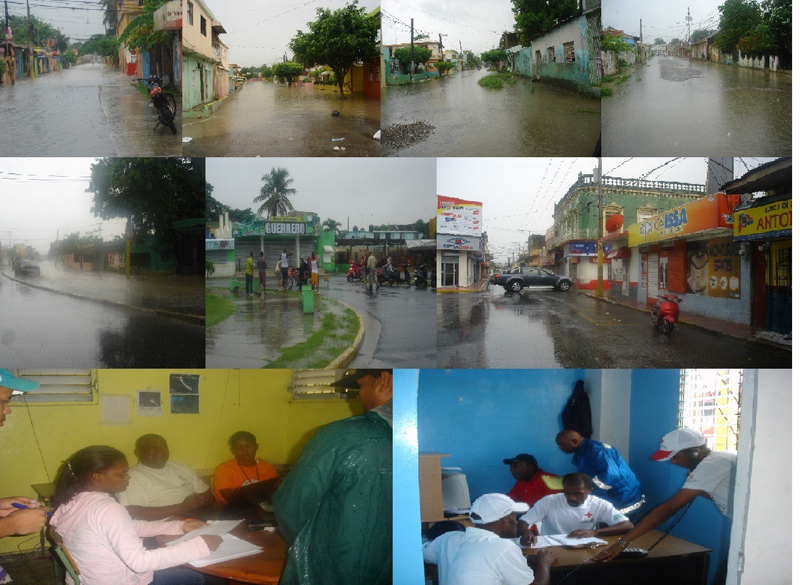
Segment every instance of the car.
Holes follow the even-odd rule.
[[[15,265],[14,269],[14,273],[16,277],[23,276],[40,276],[40,270],[39,266],[35,263],[29,260],[23,260]]]
[[[505,288],[508,292],[520,292],[523,288],[530,287],[551,287],[558,291],[564,292],[569,291],[573,283],[569,277],[563,275],[559,275],[545,268],[531,267],[518,267],[509,272],[493,274],[490,278],[490,284],[501,286]]]

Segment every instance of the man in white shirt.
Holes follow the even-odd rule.
[[[159,520],[180,514],[184,514],[201,507],[214,503],[215,498],[208,486],[187,466],[169,461],[169,451],[165,438],[154,434],[147,434],[137,439],[134,452],[140,462],[129,469],[130,482],[126,490],[118,494],[119,502],[126,507],[132,518],[140,520]]]
[[[545,549],[532,559],[536,564],[535,572],[529,566],[519,546],[512,540],[516,533],[516,519],[519,512],[527,511],[527,504],[515,502],[503,494],[485,494],[474,501],[469,515],[475,525],[467,528],[465,532],[449,532],[428,543],[423,550],[423,557],[426,562],[438,565],[439,585],[550,585],[550,565],[558,558],[552,550]]]
[[[711,451],[706,445],[706,440],[702,433],[693,429],[679,428],[662,437],[660,449],[650,457],[655,461],[667,461],[690,470],[687,480],[679,491],[669,499],[655,508],[638,523],[635,528],[627,533],[616,543],[598,555],[595,560],[612,560],[634,540],[663,523],[673,516],[699,496],[711,499],[724,516],[732,517],[731,500],[733,494],[731,489],[735,473],[736,461],[736,454],[731,452]]]
[[[542,535],[565,534],[572,538],[596,537],[625,533],[633,528],[633,524],[607,501],[592,495],[593,488],[592,477],[583,473],[569,473],[562,478],[563,493],[546,496],[540,500],[518,520],[518,533],[524,545],[532,541],[530,529],[536,522],[542,522]]]

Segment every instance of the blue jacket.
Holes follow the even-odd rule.
[[[593,494],[612,503],[618,509],[622,509],[639,501],[642,496],[641,484],[617,450],[612,447],[591,439],[584,439],[578,449],[574,454],[572,461],[577,467],[578,472],[585,473],[591,477],[595,487]]]

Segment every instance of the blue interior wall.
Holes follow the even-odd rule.
[[[515,483],[502,459],[521,453],[530,453],[536,457],[542,469],[561,475],[575,470],[568,456],[559,451],[555,443],[555,435],[561,430],[560,414],[573,389],[575,382],[584,376],[583,370],[420,370],[418,401],[419,452],[439,452],[452,455],[442,459],[442,466],[460,467],[466,473],[471,499],[492,492],[507,493]]]
[[[687,477],[687,470],[667,462],[654,462],[648,458],[659,449],[661,436],[677,427],[680,375],[679,370],[633,370],[631,381],[630,434],[629,465],[641,482],[647,500],[646,509],[651,509],[669,498],[681,488]],[[707,547],[712,550],[709,572],[709,583],[728,549],[730,534],[730,523],[709,499],[698,497],[682,520],[670,534]],[[670,525],[669,521],[659,528],[664,529]]]

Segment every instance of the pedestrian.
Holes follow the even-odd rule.
[[[311,284],[313,291],[314,289],[315,294],[319,294],[319,273],[318,262],[314,252],[312,252],[309,262],[310,267],[311,271]]]
[[[276,281],[276,290],[279,291],[281,290],[282,279],[281,260],[278,260],[275,267]]]
[[[250,252],[246,262],[245,269],[245,288],[246,296],[252,295],[253,291],[253,252]]]
[[[367,251],[366,255],[367,287],[371,293],[374,283],[377,291],[377,282],[376,278],[377,274],[377,261],[375,257],[371,251]]]
[[[267,263],[264,257],[264,252],[262,251],[259,258],[257,262],[257,266],[259,279],[259,284],[260,294],[263,296],[266,292],[266,277]]]
[[[284,248],[281,254],[281,262],[280,260],[282,279],[282,289],[286,292],[288,285],[288,274],[289,264],[288,259],[291,254],[286,247]]]

